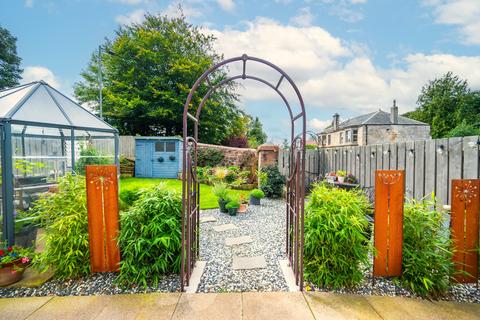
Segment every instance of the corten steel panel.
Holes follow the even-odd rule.
[[[86,170],[87,199],[88,220],[91,272],[102,272],[117,271],[119,266],[120,258],[120,253],[116,239],[118,235],[119,227],[118,194],[117,166],[113,165],[87,165]]]
[[[476,283],[478,278],[478,254],[475,250],[479,247],[479,233],[480,187],[480,180],[476,179],[472,180],[453,179],[452,182],[452,188],[451,197],[452,201],[451,210],[451,236],[455,247],[453,258],[456,270],[460,272],[454,276],[458,282],[465,283]]]
[[[373,272],[374,276],[397,276],[401,275],[402,269],[403,220],[403,212],[405,185],[405,174],[404,170],[377,170],[375,174],[375,204],[374,241],[377,254],[374,258],[374,263]]]

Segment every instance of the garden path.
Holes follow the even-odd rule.
[[[274,291],[287,291],[288,288],[279,264],[279,259],[285,259],[285,202],[281,200],[262,199],[262,206],[249,206],[247,212],[236,216],[220,213],[219,209],[202,210],[201,214],[200,235],[200,260],[205,261],[206,265],[197,292]]]

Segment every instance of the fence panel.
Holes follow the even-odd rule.
[[[415,141],[414,156],[415,161],[414,174],[414,195],[415,199],[421,199],[424,197],[425,187],[425,141]]]

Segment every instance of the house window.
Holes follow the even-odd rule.
[[[331,135],[329,135],[327,136],[328,142],[328,143],[326,144],[331,145]]]
[[[165,143],[162,141],[156,141],[155,144],[155,152],[164,152],[165,150]]]
[[[353,142],[357,142],[358,140],[358,129],[354,129],[353,132],[353,136],[352,138]]]
[[[175,142],[166,142],[165,145],[166,145],[165,149],[167,149],[164,151],[169,152],[175,152]]]
[[[346,133],[346,142],[348,143],[352,141],[352,132],[351,130],[347,130]]]
[[[340,132],[340,144],[343,144],[344,140],[344,132]]]

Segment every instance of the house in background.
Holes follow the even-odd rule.
[[[390,113],[381,110],[371,113],[363,115],[340,122],[340,118],[337,113],[333,115],[332,124],[319,134],[322,147],[349,146],[354,146],[369,145],[407,141],[431,139],[430,132],[430,126],[425,123],[398,115],[398,108],[394,99]]]

